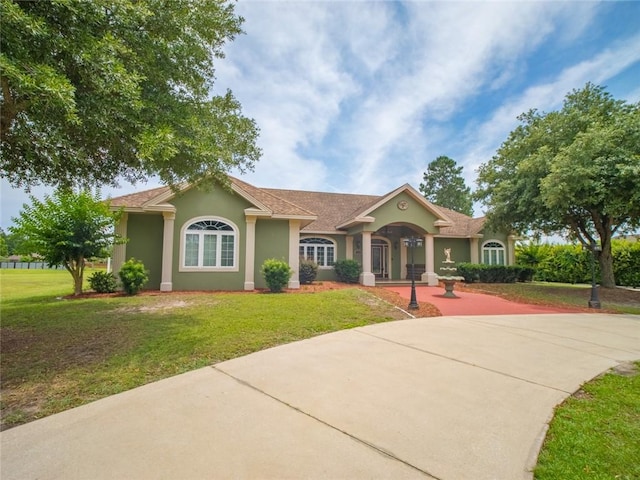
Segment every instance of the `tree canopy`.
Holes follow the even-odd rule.
[[[258,131],[254,121],[242,115],[240,104],[229,91],[213,96],[214,60],[224,57],[222,47],[241,33],[242,18],[235,15],[233,4],[224,0],[48,0],[0,0],[2,50],[0,54],[1,85],[0,172],[15,186],[117,184],[118,177],[134,182],[155,174],[169,186],[208,179],[225,182],[230,168],[251,169],[261,154],[256,142]]]
[[[567,234],[591,249],[601,249],[599,256],[603,286],[611,287],[615,285],[611,252],[611,240],[614,235],[640,226],[640,103],[632,104],[614,98],[602,87],[588,83],[584,88],[570,92],[566,97],[561,110],[547,113],[532,110],[518,117],[521,123],[509,136],[491,160],[480,167],[476,196],[488,206],[488,225],[494,228],[512,228],[521,233],[532,231],[547,234]]]
[[[93,195],[87,192],[75,193],[68,190],[57,190],[53,196],[46,196],[43,202],[31,196],[32,205],[24,205],[18,218],[13,218],[14,225],[9,228],[11,232],[24,239],[24,249],[42,256],[46,262],[52,265],[63,265],[73,277],[75,295],[81,294],[82,290],[85,259],[98,256],[105,256],[112,245],[126,241],[115,233],[114,229],[119,213],[111,211],[108,204],[100,200],[99,195]]]
[[[458,167],[456,162],[452,159],[446,156],[440,156],[428,164],[427,170],[423,175],[423,181],[425,182],[420,184],[419,190],[424,194],[425,198],[431,202],[467,215],[472,217],[473,211],[473,203],[470,188],[466,186],[464,179],[462,176],[463,166]]]

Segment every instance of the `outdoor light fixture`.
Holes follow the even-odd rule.
[[[409,309],[418,309],[419,307],[417,302],[415,282],[415,273],[414,252],[414,248],[423,246],[423,239],[418,237],[411,237],[403,239],[404,243],[406,247],[411,249],[411,263],[412,267],[411,276],[412,283],[411,284],[411,297],[410,302],[408,306]]]

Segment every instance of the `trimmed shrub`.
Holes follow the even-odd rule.
[[[523,269],[522,267],[517,266],[492,265],[465,263],[456,264],[457,270],[457,274],[463,277],[466,283],[472,283],[476,281],[483,283],[515,283],[519,278]]]
[[[335,262],[334,267],[338,281],[346,283],[358,283],[360,274],[362,270],[361,265],[355,260],[348,259],[346,260],[342,260]]]
[[[301,258],[299,264],[299,279],[301,284],[311,284],[316,278],[318,269],[318,265],[314,261]]]
[[[614,274],[617,285],[636,287],[640,287],[640,241],[633,242],[622,240],[612,240],[612,250],[614,269]]]
[[[285,261],[274,259],[266,259],[261,268],[261,272],[269,288],[272,293],[279,293],[286,287],[293,273],[293,272],[289,266]]]
[[[517,280],[520,282],[530,282],[532,281],[536,271],[534,267],[533,267],[518,265],[520,269]]]
[[[119,276],[124,290],[128,295],[136,295],[148,281],[148,274],[144,267],[144,264],[134,258],[131,258],[124,263],[119,272]]]
[[[89,284],[91,289],[98,293],[112,293],[116,291],[117,287],[117,282],[116,278],[113,273],[104,271],[95,271],[88,279]]]
[[[465,283],[472,283],[479,280],[479,274],[478,272],[480,265],[476,264],[468,263],[463,262],[456,265],[457,270],[456,274],[463,277]]]

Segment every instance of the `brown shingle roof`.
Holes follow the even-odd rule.
[[[307,209],[302,205],[290,202],[286,197],[277,196],[270,192],[269,189],[261,189],[235,178],[231,177],[231,182],[239,188],[268,208],[273,214],[289,216],[316,216],[313,210]]]
[[[171,189],[167,186],[163,186],[152,189],[116,197],[110,200],[110,205],[114,207],[119,207],[140,208],[149,201],[156,197],[166,193]]]
[[[485,217],[473,218],[463,214],[447,208],[438,206],[438,208],[444,212],[455,224],[452,226],[440,228],[440,234],[450,236],[461,236],[465,237],[477,234],[482,230],[485,221]]]
[[[357,212],[361,211],[366,207],[378,201],[381,197],[377,196],[320,192],[301,191],[295,190],[267,189],[262,189],[274,195],[314,212],[319,217],[315,221],[303,228],[303,231],[326,232],[336,232],[336,226],[353,217]]]
[[[352,219],[384,198],[384,196],[335,193],[266,188],[259,188],[231,176],[231,183],[238,189],[276,215],[289,216],[318,217],[313,221],[304,227],[302,231],[317,232],[336,232],[336,227]],[[440,235],[460,236],[464,237],[477,234],[481,231],[484,225],[485,217],[472,218],[458,212],[438,206],[439,210],[453,221],[454,225],[440,228]],[[141,208],[156,197],[165,196],[171,189],[166,186],[117,197],[111,200],[111,206],[118,207]]]

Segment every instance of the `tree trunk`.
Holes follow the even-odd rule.
[[[75,259],[67,260],[65,266],[71,274],[73,278],[74,286],[74,296],[78,296],[82,294],[83,288],[83,281],[84,259],[80,258],[81,259]]]
[[[609,231],[601,236],[601,247],[602,249],[598,256],[601,275],[601,286],[605,288],[615,288],[616,285],[615,280],[613,266],[613,260],[611,242],[612,233]]]

